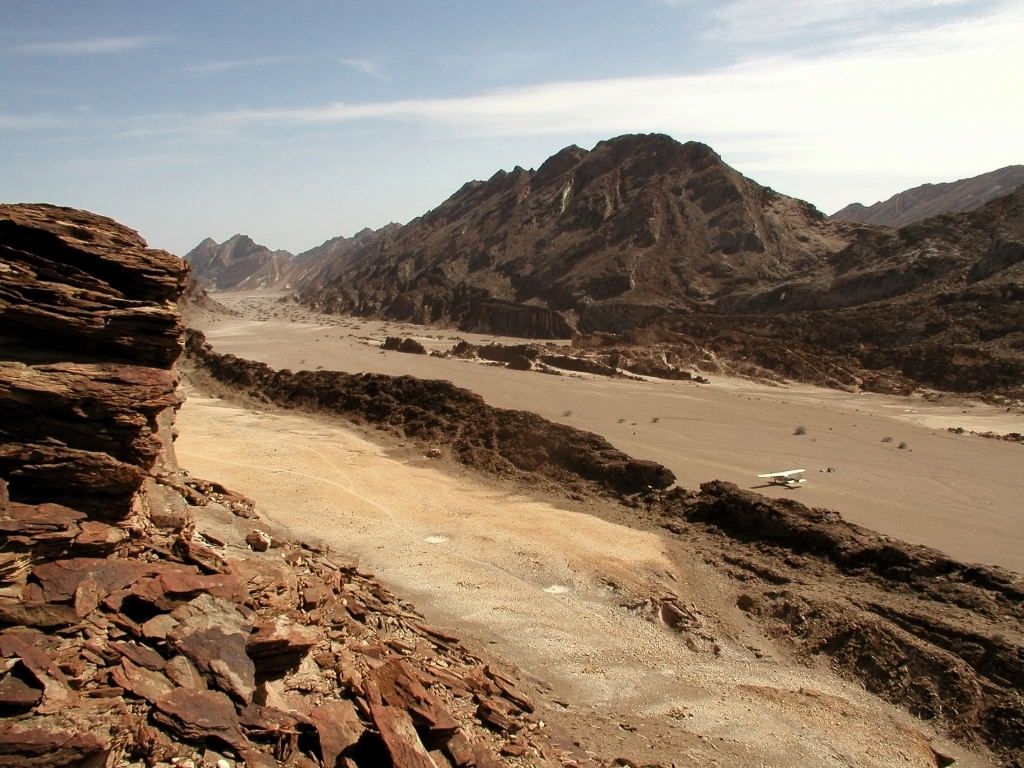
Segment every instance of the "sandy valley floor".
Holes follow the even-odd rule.
[[[930,545],[965,561],[990,563],[1024,572],[1024,445],[947,432],[947,427],[999,432],[1024,431],[1024,414],[977,403],[936,404],[922,399],[846,393],[800,385],[775,387],[715,376],[710,385],[658,381],[636,382],[577,375],[559,377],[509,370],[471,362],[382,351],[376,347],[385,335],[411,335],[432,349],[448,349],[458,336],[480,342],[491,337],[398,324],[313,314],[293,304],[280,304],[274,296],[219,294],[215,298],[244,312],[243,317],[212,316],[199,323],[217,350],[267,362],[276,368],[366,371],[446,379],[479,393],[494,406],[531,410],[545,417],[599,433],[628,454],[661,462],[675,471],[680,484],[689,488],[716,477],[756,489],[758,472],[805,467],[809,483],[797,490],[759,488],[770,495],[792,495],[807,504],[837,509],[849,520],[908,541]],[[794,435],[797,426],[806,428],[805,435]]]
[[[275,409],[258,410],[191,391],[179,417],[178,459],[194,475],[215,478],[255,499],[262,517],[300,538],[319,540],[358,558],[428,617],[519,667],[550,690],[550,717],[581,732],[584,745],[606,756],[627,755],[635,759],[726,766],[935,766],[927,735],[921,725],[819,667],[802,666],[757,633],[735,606],[735,593],[726,580],[661,536],[520,494],[464,470],[425,458],[410,447],[385,449],[344,423]],[[643,604],[672,596],[698,616],[699,631],[682,637],[646,615]],[[967,755],[962,765],[981,765],[979,759]],[[942,751],[963,752],[942,742]]]

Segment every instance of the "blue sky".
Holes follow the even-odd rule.
[[[498,168],[534,167],[568,143],[587,147],[621,133],[656,131],[707,142],[741,172],[780,191],[807,199],[828,213],[855,199],[869,204],[915,184],[961,178],[1024,160],[1024,0],[690,0],[459,2],[180,0],[175,2],[4,0],[0,5],[0,201],[51,201],[107,214],[140,231],[152,245],[183,253],[208,234],[219,241],[241,231],[272,247],[301,251],[337,235],[413,218],[439,203],[470,178],[488,178]]]

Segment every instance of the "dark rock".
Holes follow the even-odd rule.
[[[381,349],[414,354],[426,354],[427,350],[422,344],[414,339],[410,338],[390,337],[389,335],[381,345]]]
[[[190,332],[187,351],[196,365],[216,379],[285,406],[331,411],[402,431],[406,436],[430,445],[440,443],[450,446],[453,456],[465,464],[492,471],[518,470],[534,478],[544,478],[562,484],[583,482],[613,493],[633,493],[670,486],[675,478],[669,470],[653,463],[631,459],[599,436],[547,420],[533,413],[495,408],[486,404],[479,396],[446,382],[371,374],[356,375],[327,371],[301,372],[275,371],[267,365],[213,352],[199,332]]]

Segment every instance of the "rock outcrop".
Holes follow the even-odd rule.
[[[0,766],[37,766],[368,766],[484,768],[522,759],[537,765],[600,765],[571,741],[544,723],[514,672],[485,663],[443,630],[433,627],[354,564],[320,549],[288,542],[259,520],[251,502],[215,483],[189,477],[173,461],[173,413],[179,402],[174,365],[182,349],[182,329],[174,306],[185,286],[187,267],[168,253],[147,249],[137,234],[103,217],[72,209],[38,206],[0,206],[0,529]]]
[[[70,505],[111,521],[129,516],[136,494],[170,443],[171,414],[179,402],[172,365],[181,352],[182,327],[174,304],[184,287],[187,267],[171,254],[147,249],[137,234],[105,218],[75,210],[46,206],[0,206],[0,423],[4,439],[0,449],[0,476],[9,481],[11,499],[28,503],[53,502]]]
[[[301,301],[316,309],[533,338],[618,335],[607,344],[622,351],[644,336],[672,345],[678,358],[712,361],[710,369],[772,379],[791,378],[853,390],[907,392],[920,386],[977,394],[1024,398],[1024,353],[1021,346],[1021,196],[1018,166],[950,186],[906,193],[899,204],[915,218],[949,208],[981,208],[924,219],[899,230],[829,219],[804,202],[781,195],[742,176],[705,145],[652,135],[624,136],[600,143],[591,151],[569,146],[536,169],[497,173],[486,182],[470,182],[434,210],[410,222],[331,241],[298,256],[288,279]],[[659,368],[646,352],[636,349],[628,356],[646,359]],[[1011,194],[989,200],[998,189]]]
[[[761,622],[771,637],[788,638],[801,656],[825,658],[837,672],[856,681],[875,694],[940,727],[966,744],[984,744],[995,752],[1005,766],[1019,766],[1024,756],[1024,579],[999,568],[959,563],[937,551],[891,539],[847,522],[834,511],[807,507],[793,500],[773,500],[720,481],[703,484],[697,493],[676,489],[647,498],[645,506],[669,530],[689,540],[702,539],[704,558],[727,570],[738,582],[737,607]]]
[[[1024,185],[1024,165],[1013,165],[973,177],[952,182],[922,185],[896,194],[884,201],[879,201],[868,207],[854,202],[831,215],[833,219],[854,223],[893,227],[902,227],[937,215],[975,210],[991,200],[1009,194]]]

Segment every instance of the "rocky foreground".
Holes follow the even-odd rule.
[[[175,465],[172,416],[180,401],[175,370],[184,332],[174,305],[185,288],[186,267],[170,254],[147,249],[137,234],[108,219],[77,210],[40,206],[0,206],[0,318],[3,337],[0,386],[0,766],[226,765],[267,766],[454,766],[599,764],[542,722],[514,673],[485,663],[447,633],[431,627],[366,573],[330,552],[280,540],[245,499],[214,483],[193,478]]]

